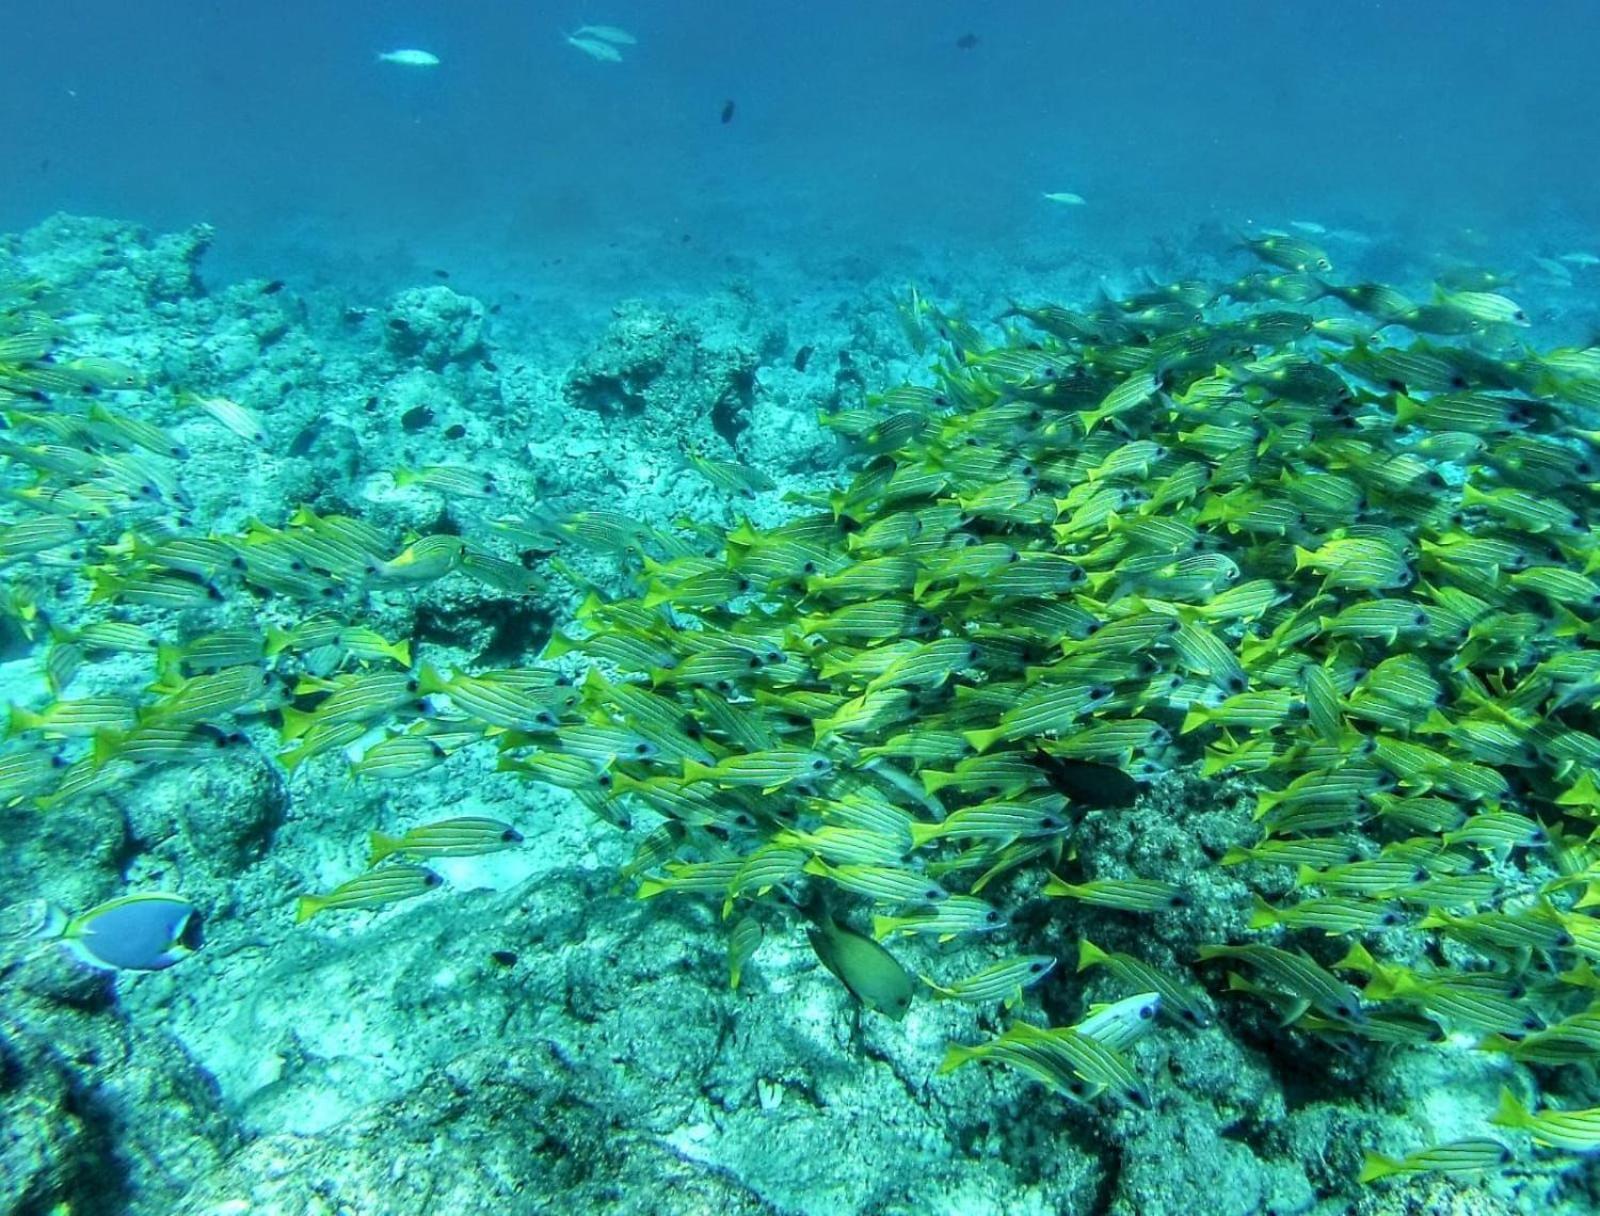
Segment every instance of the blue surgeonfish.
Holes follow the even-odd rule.
[[[196,906],[180,896],[166,893],[140,893],[116,898],[73,916],[54,906],[49,908],[39,937],[60,942],[75,956],[92,967],[113,970],[156,971],[169,967],[198,950],[202,943],[202,918]]]

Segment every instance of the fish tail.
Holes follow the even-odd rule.
[[[448,691],[446,682],[439,671],[432,664],[424,662],[418,675],[418,691],[424,695],[430,695]]]
[[[935,840],[940,836],[943,825],[938,823],[913,822],[910,827],[914,847],[919,848],[931,841]]]
[[[1528,1108],[1519,1101],[1509,1087],[1502,1086],[1496,1111],[1489,1119],[1490,1123],[1510,1128],[1526,1128],[1531,1120],[1531,1114]]]
[[[1253,929],[1260,929],[1269,928],[1278,924],[1282,915],[1258,894],[1253,897],[1253,908],[1249,921],[1249,927]]]
[[[170,643],[160,643],[157,648],[156,671],[160,682],[166,682],[168,678],[181,679],[183,655],[179,647]]]
[[[1109,954],[1086,938],[1080,939],[1077,968],[1079,972],[1094,966],[1110,962]]]
[[[9,709],[5,730],[0,732],[0,739],[9,738],[20,732],[32,729],[37,729],[45,725],[45,719],[40,715],[21,706],[14,705]]]
[[[314,723],[316,717],[311,713],[295,709],[291,706],[283,706],[280,711],[283,721],[281,736],[284,741],[292,741],[304,735]]]
[[[964,738],[979,753],[984,752],[998,740],[1003,732],[1001,728],[997,727],[986,730],[974,730],[962,732]]]
[[[1186,734],[1207,724],[1210,719],[1209,713],[1204,707],[1194,706],[1189,709],[1180,727],[1179,734]]]
[[[308,920],[324,907],[324,902],[320,897],[312,895],[301,895],[296,902],[295,924],[299,925]]]
[[[369,834],[369,856],[368,863],[369,867],[375,866],[380,862],[402,848],[402,841],[398,838],[374,831]]]
[[[704,780],[714,777],[715,769],[691,759],[685,759],[683,763],[683,780],[688,781]]]
[[[1399,1160],[1371,1151],[1365,1153],[1362,1167],[1357,1179],[1358,1183],[1364,1184],[1403,1172],[1404,1166]]]
[[[121,733],[108,730],[97,730],[94,735],[92,754],[93,767],[97,770],[116,757],[124,738]]]
[[[960,1044],[951,1043],[948,1047],[947,1051],[936,1071],[937,1075],[944,1075],[973,1060],[981,1058],[982,1053],[978,1049]]]

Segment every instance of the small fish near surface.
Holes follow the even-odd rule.
[[[1046,192],[1042,195],[1045,200],[1064,205],[1081,206],[1086,204],[1086,199],[1078,193],[1067,191],[1058,191],[1054,192]]]
[[[720,113],[720,121],[724,126],[732,122],[735,112],[735,102],[731,99],[727,99],[723,104]]]
[[[202,944],[202,917],[194,904],[178,895],[163,893],[141,893],[116,898],[71,917],[57,907],[47,907],[46,921],[35,936],[62,944],[79,960],[100,970],[156,971],[168,968],[197,951]]]
[[[424,50],[408,48],[379,53],[376,59],[380,62],[406,67],[427,68],[439,66],[441,61],[436,55]]]
[[[617,27],[605,25],[584,25],[565,37],[565,41],[592,58],[604,62],[622,62],[622,54],[618,47],[637,45],[637,39],[629,32]]]

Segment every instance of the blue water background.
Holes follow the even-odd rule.
[[[231,271],[280,271],[287,247],[390,264],[402,277],[438,260],[522,267],[626,245],[666,277],[717,271],[725,258],[786,247],[881,259],[936,247],[947,259],[1038,239],[1133,248],[1157,233],[1299,218],[1358,225],[1374,220],[1448,244],[1464,229],[1569,239],[1600,221],[1600,7],[1591,0],[1492,3],[1487,0],[1233,0],[1111,4],[952,0],[548,4],[482,0],[350,0],[131,4],[92,0],[7,5],[0,90],[0,229],[15,229],[59,209],[129,218],[163,229],[206,219],[219,227],[218,256]],[[582,21],[623,25],[639,38],[620,64],[595,62],[562,41]],[[425,71],[377,63],[378,50],[425,47],[444,61]],[[1039,195],[1074,190],[1091,201],[1069,215]]]

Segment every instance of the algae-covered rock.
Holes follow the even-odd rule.
[[[672,437],[678,445],[687,437],[705,442],[715,435],[732,444],[748,424],[760,358],[741,332],[714,323],[704,326],[635,301],[621,307],[599,345],[582,358],[568,374],[563,391],[570,408],[591,410],[607,418],[637,419],[643,433]]]
[[[482,351],[485,341],[486,309],[480,301],[460,294],[445,285],[404,290],[392,299],[384,313],[385,343],[388,350],[399,359],[412,360],[434,370],[475,357]]]

